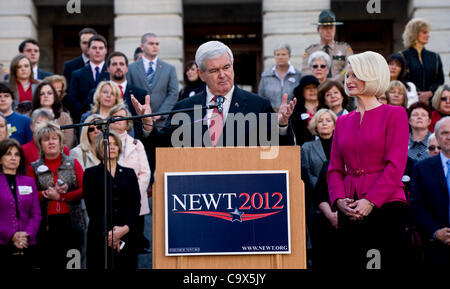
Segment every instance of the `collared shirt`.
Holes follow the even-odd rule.
[[[38,80],[38,65],[35,65],[33,68],[33,76],[35,80]]]
[[[276,77],[280,80],[281,85],[282,89],[284,86],[284,82],[288,75],[291,74],[295,74],[296,72],[295,67],[289,63],[289,67],[288,70],[285,75],[284,78],[281,78],[276,68],[276,66],[275,64],[272,68],[272,71]]]
[[[444,171],[445,178],[446,177],[447,177],[448,172],[447,161],[450,159],[446,157],[442,152],[441,150],[440,154],[440,157]]]
[[[84,55],[84,53],[82,53],[82,56],[81,54],[84,64],[87,65],[89,61],[89,58]]]
[[[419,161],[428,158],[429,156],[427,149],[428,138],[431,134],[429,131],[423,139],[419,141],[415,141],[413,137],[412,133],[410,133],[408,148],[408,156],[413,159]]]
[[[91,66],[91,72],[92,70],[94,80],[96,80],[95,77],[96,73],[95,68],[98,67],[99,67],[99,72],[101,75],[103,67],[105,63],[105,62],[104,60],[101,64],[97,65],[96,65],[91,62],[89,62],[90,68]]]
[[[223,123],[225,126],[226,119],[231,105],[231,101],[235,87],[234,84],[232,88],[226,95],[222,96],[224,97],[223,110]],[[206,88],[207,97],[206,95],[206,103],[207,105],[214,104],[216,103],[211,100],[213,99],[215,95],[209,90],[208,85]],[[208,109],[206,115],[208,124],[208,128],[210,124],[210,120],[213,112],[213,109]],[[279,127],[279,131],[280,135],[284,135],[283,136],[288,134],[288,127]]]
[[[223,124],[226,124],[225,123],[231,103],[231,99],[235,88],[234,84],[232,88],[226,95],[223,95],[224,99],[223,106],[222,104],[223,110],[222,109],[223,116]],[[216,103],[211,100],[216,96],[208,89],[210,88],[206,87],[207,96],[206,97],[206,104],[209,105],[214,104]],[[206,112],[207,122],[209,127],[213,111],[213,109],[208,109]]]
[[[125,94],[127,84],[127,80],[123,81],[125,82],[120,83],[116,83],[119,87],[120,85],[119,89],[121,86],[122,93]]]
[[[149,68],[150,62],[152,62],[152,65],[153,71],[156,71],[156,65],[158,58],[159,57],[154,57],[156,58],[151,61],[149,60],[144,56],[142,56],[145,73],[146,71],[146,74]]]

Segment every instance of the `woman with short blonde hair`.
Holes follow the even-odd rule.
[[[432,113],[431,118],[431,123],[429,126],[429,130],[434,133],[434,127],[437,122],[442,118],[450,115],[450,85],[444,84],[437,89],[431,101],[431,106],[435,109]]]
[[[357,97],[357,109],[337,119],[334,133],[327,179],[331,206],[338,211],[338,228],[343,238],[341,247],[343,267],[350,270],[366,268],[366,253],[371,249],[376,249],[383,253],[382,268],[389,269],[403,268],[405,241],[404,229],[406,225],[403,221],[406,200],[402,182],[407,160],[409,132],[407,115],[405,109],[398,106],[384,105],[378,102],[377,98],[384,94],[389,85],[390,75],[388,65],[383,56],[374,52],[369,51],[349,56],[345,76],[345,88],[349,96]]]

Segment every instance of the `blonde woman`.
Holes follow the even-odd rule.
[[[91,106],[91,110],[87,112],[82,115],[80,121],[84,122],[89,115],[94,114],[99,114],[103,118],[109,117],[109,112],[112,107],[118,104],[122,104],[123,101],[120,88],[114,82],[110,81],[101,81],[95,91],[93,98],[93,103]]]
[[[338,226],[343,238],[340,250],[345,269],[365,269],[367,262],[366,255],[370,249],[377,249],[381,255],[381,268],[388,269],[402,268],[404,257],[405,224],[403,220],[406,198],[403,190],[402,177],[406,166],[409,134],[408,121],[405,109],[398,106],[384,105],[376,100],[388,89],[390,76],[388,65],[384,57],[374,52],[368,51],[363,53],[349,56],[345,78],[345,89],[348,96],[357,98],[357,109],[346,115],[339,117],[336,123],[327,178],[331,205],[338,210]]]
[[[98,165],[101,161],[96,157],[95,150],[95,145],[94,147],[96,137],[101,133],[100,129],[94,125],[85,126],[81,129],[80,144],[71,150],[70,151],[70,156],[78,160],[84,170],[90,167]],[[93,114],[86,118],[85,122],[92,122],[96,120],[102,119],[100,115],[96,114]]]
[[[405,86],[401,81],[395,80],[390,82],[386,95],[387,97],[387,104],[401,106],[407,109],[408,105],[407,90]]]
[[[409,21],[405,28],[403,35],[403,42],[405,49],[401,53],[405,59],[407,64],[406,70],[407,72],[406,81],[410,81],[414,83],[418,91],[419,101],[428,102],[438,87],[444,83],[444,77],[441,58],[437,53],[425,49],[425,45],[428,44],[431,26],[429,22],[423,19],[416,18]]]
[[[132,168],[135,172],[137,176],[141,195],[141,203],[140,216],[147,215],[150,211],[147,195],[147,189],[149,185],[151,176],[149,164],[144,146],[141,141],[130,136],[128,133],[132,128],[132,120],[126,121],[119,121],[111,124],[111,129],[117,132],[121,139],[123,152],[119,159],[119,163],[126,167]],[[127,109],[126,105],[122,104],[116,106],[111,109],[110,114],[111,117],[130,117],[131,113]]]
[[[431,116],[431,123],[428,128],[430,132],[434,132],[435,124],[442,118],[450,115],[450,85],[446,84],[439,87],[436,91],[431,101],[431,104],[434,110]]]

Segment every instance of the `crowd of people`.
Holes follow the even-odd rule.
[[[187,62],[184,71],[184,87],[179,90],[175,67],[159,58],[159,37],[151,32],[143,35],[133,63],[129,65],[125,54],[117,51],[108,54],[106,39],[91,28],[80,30],[79,38],[82,55],[64,63],[63,75],[54,75],[39,68],[39,43],[29,38],[19,45],[19,54],[12,59],[8,80],[0,85],[0,267],[43,268],[66,268],[68,250],[77,248],[81,253],[81,268],[103,269],[105,257],[115,269],[136,269],[138,253],[151,247],[144,235],[144,216],[151,213],[151,185],[154,179],[156,146],[173,146],[170,136],[176,127],[166,125],[173,116],[157,116],[111,123],[107,162],[104,154],[105,144],[98,120],[167,111],[214,103],[219,95],[224,98],[223,111],[216,109],[207,110],[205,128],[212,137],[206,145],[238,145],[237,140],[225,140],[227,113],[277,113],[280,144],[301,146],[301,176],[305,186],[306,224],[308,240],[308,267],[333,269],[341,262],[354,269],[366,268],[368,249],[378,249],[382,255],[381,268],[450,267],[450,237],[449,196],[450,180],[447,161],[450,157],[450,85],[444,83],[443,65],[438,54],[426,49],[431,25],[423,19],[412,19],[405,28],[403,38],[405,49],[386,58],[374,52],[354,54],[349,44],[335,41],[336,25],[341,25],[331,10],[321,12],[316,26],[321,41],[306,48],[300,70],[290,60],[292,51],[289,44],[281,43],[274,48],[275,65],[262,73],[257,96],[234,85],[233,54],[227,46],[217,41],[209,41],[199,47],[194,61]],[[106,185],[111,190],[107,202],[113,208],[105,233],[104,220],[107,210],[102,192]],[[60,129],[65,125],[81,122],[91,123],[79,129]],[[245,127],[245,145],[249,145],[251,128]],[[199,142],[189,135],[188,143],[194,146]],[[188,113],[193,128],[195,121],[194,114]],[[103,176],[105,166],[108,172],[106,184]],[[110,250],[104,251],[105,239]]]

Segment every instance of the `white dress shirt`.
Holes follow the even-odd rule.
[[[98,65],[96,65],[91,62],[89,62],[90,68],[91,66],[91,72],[92,70],[94,80],[96,81],[95,77],[96,73],[95,68],[98,67],[99,67],[99,72],[101,75],[103,67],[105,63],[105,61],[104,61]]]
[[[152,62],[152,66],[154,73],[156,70],[156,65],[158,57],[156,57],[151,61],[146,58],[144,57],[146,56],[142,56],[145,73],[146,71],[146,74],[149,68],[150,62]]]
[[[225,124],[228,113],[231,103],[231,98],[232,98],[235,86],[233,85],[232,89],[225,95],[223,95],[224,99],[223,106],[222,104],[223,111],[222,109],[223,119],[223,124]],[[210,88],[206,87],[206,93],[207,91],[206,100],[206,105],[211,105],[215,104],[215,102],[211,100],[216,96],[208,89]],[[207,122],[209,127],[211,120],[213,109],[208,109],[206,112]]]

